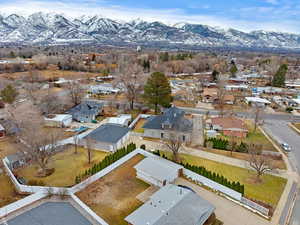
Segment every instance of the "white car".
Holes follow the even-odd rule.
[[[282,143],[281,146],[282,147],[284,151],[289,152],[291,151],[291,147],[286,143]]]

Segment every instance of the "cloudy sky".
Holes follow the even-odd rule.
[[[78,17],[84,15],[101,15],[105,17],[126,21],[139,18],[148,21],[161,21],[170,24],[181,22],[199,23],[224,28],[234,28],[246,31],[258,30],[265,29],[263,30],[300,33],[300,7],[299,0],[204,0],[0,0],[0,14],[6,15],[12,13],[17,13],[25,15],[40,11],[50,13],[62,13],[70,17]]]

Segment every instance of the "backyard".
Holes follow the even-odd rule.
[[[1,175],[0,173],[0,208],[4,206],[19,200],[24,197],[23,195],[19,195],[15,190],[14,186],[10,180],[9,177],[2,173]]]
[[[6,138],[0,139],[0,159],[12,154],[15,154],[17,151],[18,150],[17,145],[14,141],[13,138],[9,137],[4,137]]]
[[[50,168],[54,168],[55,172],[49,176],[41,178],[36,176],[38,168],[36,164],[31,165],[25,168],[20,169],[16,171],[18,176],[25,178],[26,181],[42,181],[45,185],[49,186],[62,187],[67,187],[75,185],[75,177],[89,168],[96,163],[101,161],[108,153],[103,152],[99,151],[92,151],[92,161],[89,165],[88,161],[87,152],[86,148],[78,147],[77,155],[74,152],[74,145],[68,145],[65,150],[57,154],[52,157],[48,167]]]
[[[286,179],[279,177],[271,175],[266,174],[262,176],[262,183],[257,183],[253,182],[253,179],[256,175],[254,171],[243,168],[233,166],[221,163],[215,161],[209,160],[186,154],[180,154],[181,159],[184,163],[188,163],[192,165],[202,166],[211,171],[222,175],[231,181],[239,181],[240,183],[245,185],[245,196],[254,199],[262,201],[276,207],[279,200],[286,184]],[[171,153],[167,152],[163,153],[171,157]]]
[[[90,185],[86,188],[80,192],[76,194],[82,201],[86,204],[97,214],[101,217],[109,224],[127,225],[127,222],[123,219],[143,204],[135,197],[147,189],[149,185],[138,179],[137,180],[135,170],[133,167],[145,157],[137,155],[107,175],[95,182]]]

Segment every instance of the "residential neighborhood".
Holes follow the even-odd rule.
[[[18,61],[0,55],[1,64],[13,67],[10,71],[0,70],[0,225],[74,225],[124,225],[289,225],[296,225],[299,201],[300,115],[300,69],[292,66],[297,64],[296,58],[287,55],[244,53],[221,54],[217,55],[206,52],[135,50],[122,50],[103,49],[96,52],[86,49],[84,53],[68,53],[69,59],[65,60],[64,50],[56,46],[60,53],[52,55],[51,48],[30,59],[25,59],[20,65],[30,64],[33,68],[21,67],[13,71]]]

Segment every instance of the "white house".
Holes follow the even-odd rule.
[[[183,167],[182,166],[165,159],[153,157],[147,157],[139,163],[134,167],[136,169],[137,177],[142,180],[143,180],[148,183],[161,187],[166,185],[166,184],[174,182],[179,176],[182,171]]]
[[[51,114],[44,118],[45,124],[46,126],[53,127],[70,127],[70,126],[72,122],[72,115],[68,114]]]
[[[251,104],[255,104],[259,106],[266,106],[271,104],[271,102],[266,99],[258,97],[245,97],[245,99],[246,103]]]
[[[108,118],[108,123],[117,124],[124,126],[129,126],[131,119],[132,121],[132,116],[129,114],[122,114],[116,117],[112,117]]]

